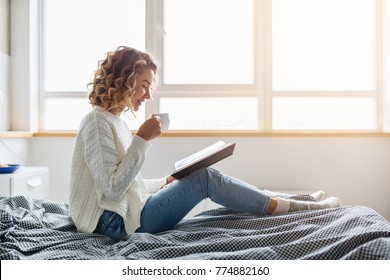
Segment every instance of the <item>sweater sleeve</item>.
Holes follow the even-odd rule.
[[[85,161],[98,188],[106,197],[115,201],[119,201],[123,196],[132,182],[140,171],[145,160],[146,152],[150,147],[150,143],[137,136],[134,137],[124,157],[121,159],[117,149],[117,132],[114,124],[107,119],[95,114],[84,128],[81,135],[84,143]]]
[[[144,179],[145,182],[148,188],[149,192],[154,193],[160,190],[166,183],[166,179],[164,176],[163,178],[155,179]]]

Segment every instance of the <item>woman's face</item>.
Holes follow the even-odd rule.
[[[152,91],[151,87],[153,83],[154,79],[154,74],[153,70],[149,69],[146,69],[143,73],[138,76],[136,80],[136,84],[135,91],[131,97],[130,96],[132,103],[133,107],[132,110],[134,111],[138,111],[143,102],[151,98],[151,91]]]

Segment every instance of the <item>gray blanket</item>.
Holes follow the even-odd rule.
[[[144,233],[131,234],[124,241],[116,242],[107,237],[95,234],[78,233],[74,224],[68,216],[68,204],[46,200],[29,199],[20,196],[0,198],[0,259],[143,259],[238,259],[242,260],[271,259],[390,259],[390,223],[372,209],[361,206],[350,206],[333,209],[298,212],[282,215],[259,217],[222,208],[203,212],[197,216],[183,221],[172,230],[153,235]]]

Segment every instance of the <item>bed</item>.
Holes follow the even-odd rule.
[[[171,230],[157,234],[136,233],[128,236],[124,241],[116,242],[103,235],[78,233],[72,221],[68,216],[68,204],[44,199],[32,199],[22,196],[0,198],[0,238],[0,260],[36,259],[40,260],[63,259],[88,260],[123,259],[177,259],[250,260],[265,259],[269,260],[312,259],[390,259],[390,223],[371,208],[360,206],[346,206],[336,209],[297,212],[281,215],[258,217],[224,208],[205,211],[191,218],[184,220]],[[295,195],[293,199],[311,199],[305,195]]]

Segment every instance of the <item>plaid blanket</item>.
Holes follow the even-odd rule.
[[[282,215],[259,217],[223,208],[206,211],[190,219],[183,220],[172,230],[157,234],[137,233],[128,236],[127,240],[116,242],[103,235],[78,233],[74,224],[68,216],[68,204],[47,200],[29,199],[25,197],[0,197],[0,259],[114,259],[238,259],[242,260],[273,259],[390,259],[390,223],[375,211],[364,206],[348,206],[335,209],[296,212]]]

